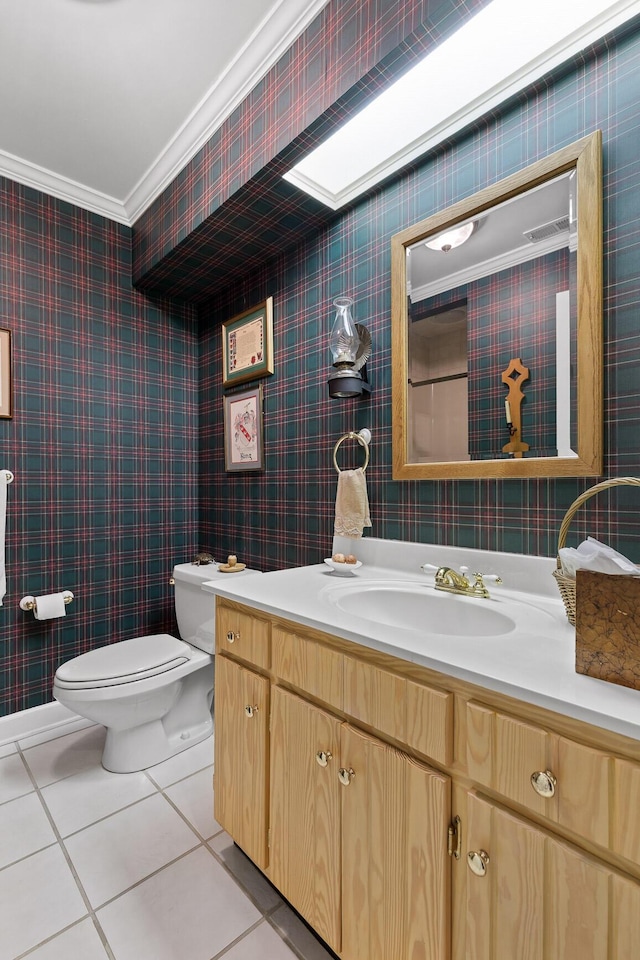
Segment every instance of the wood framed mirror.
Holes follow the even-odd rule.
[[[603,391],[602,352],[602,136],[598,131],[392,237],[392,438],[394,479],[438,479],[584,476],[602,474]]]

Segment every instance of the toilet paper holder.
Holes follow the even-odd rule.
[[[34,611],[37,606],[36,597],[29,595],[22,598],[19,604],[20,608],[25,611]],[[63,592],[63,597],[65,605],[70,604],[74,598],[74,594],[68,590]]]

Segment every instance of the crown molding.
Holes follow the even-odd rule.
[[[280,0],[250,35],[232,62],[195,108],[128,195],[122,201],[4,151],[0,150],[0,174],[28,186],[123,224],[131,226],[173,180],[273,66],[326,5],[328,0]]]
[[[281,0],[276,9],[272,10],[252,33],[227,69],[209,90],[159,156],[124,200],[124,207],[130,222],[134,223],[172,181],[275,64],[327,4],[327,0],[314,0],[310,3],[300,0]]]
[[[68,202],[89,211],[126,225],[132,225],[123,203],[116,199],[40,166],[17,157],[0,149],[0,175],[64,201]]]

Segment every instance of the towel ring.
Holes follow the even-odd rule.
[[[369,447],[367,443],[361,435],[352,431],[351,431],[339,438],[334,448],[333,455],[333,462],[337,473],[342,472],[338,466],[336,455],[341,444],[348,439],[355,439],[364,448],[365,454],[365,461],[362,468],[363,472],[366,471],[369,461]]]

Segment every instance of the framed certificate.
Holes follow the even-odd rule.
[[[264,302],[248,311],[236,316],[222,324],[223,386],[230,386],[273,374],[274,370],[273,357],[273,298],[269,297]]]
[[[223,398],[224,408],[224,427],[225,471],[230,472],[257,470],[264,470],[263,424],[263,399],[262,384],[253,388]]]

